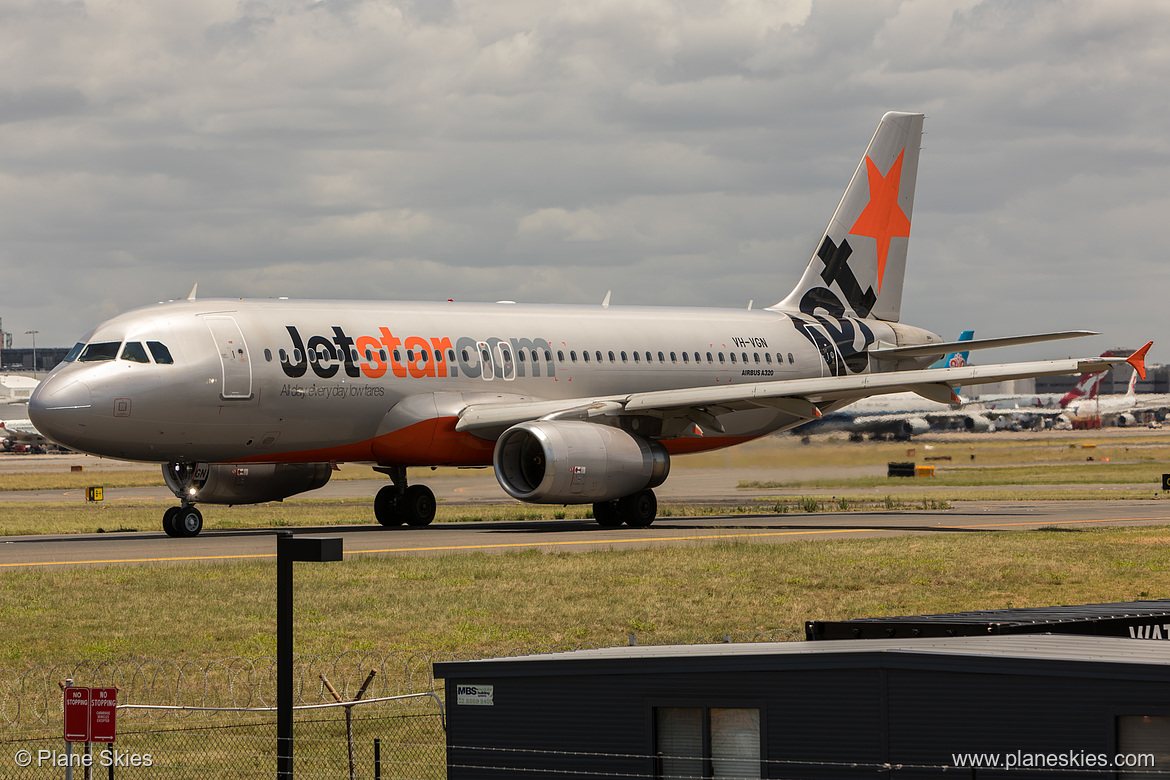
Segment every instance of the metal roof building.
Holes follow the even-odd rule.
[[[1170,639],[1170,598],[1124,602],[1000,609],[924,615],[869,618],[835,621],[807,621],[806,638],[810,640],[939,637],[970,636],[1028,633],[1070,633],[1150,639]]]
[[[1012,772],[963,769],[961,777],[1113,777],[1118,753],[1145,755],[1155,768],[1170,771],[1170,643],[1103,637],[1047,634],[926,639],[612,648],[545,655],[434,664],[434,675],[445,680],[448,709],[448,778],[472,778],[592,776],[672,777],[901,778],[936,777],[976,755],[983,761],[1018,764]],[[1072,765],[1045,764],[1042,771],[1019,770],[1052,760]]]

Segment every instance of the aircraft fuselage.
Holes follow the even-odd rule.
[[[888,323],[831,318],[803,319],[772,311],[497,304],[409,303],[261,300],[204,300],[166,303],[129,312],[100,325],[85,343],[110,347],[62,364],[42,382],[31,409],[46,410],[37,426],[64,445],[103,456],[154,462],[278,462],[367,461],[387,465],[491,465],[493,441],[454,430],[457,413],[469,403],[490,400],[548,400],[856,373],[847,361],[864,370],[864,350],[877,340],[897,340]],[[801,420],[772,408],[717,413],[722,429],[717,435],[677,439],[675,452],[711,449],[769,433]],[[173,362],[125,359],[126,344],[147,344],[133,353],[154,358],[152,343],[164,345]]]

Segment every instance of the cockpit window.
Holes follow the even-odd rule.
[[[85,346],[84,342],[78,342],[72,347],[64,358],[62,362],[72,362],[77,359],[78,356]]]
[[[121,354],[121,359],[132,362],[141,363],[149,363],[150,361],[145,349],[141,342],[127,342],[124,347]]]
[[[87,345],[79,357],[79,362],[96,362],[113,360],[116,358],[121,342],[98,342]]]
[[[154,341],[148,341],[147,345],[157,364],[173,364],[174,361],[168,348],[160,342]]]

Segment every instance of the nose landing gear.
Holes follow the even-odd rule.
[[[170,537],[185,538],[197,536],[203,528],[203,516],[190,499],[197,472],[196,463],[171,463],[163,465],[162,469],[165,483],[181,502],[181,506],[168,508],[164,514],[162,524],[164,532]]]

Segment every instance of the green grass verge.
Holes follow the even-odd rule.
[[[298,567],[296,574],[297,653],[312,654],[365,649],[493,653],[556,644],[622,644],[632,632],[644,643],[684,641],[779,629],[801,630],[805,620],[1127,600],[1170,596],[1170,527],[1127,528],[996,533],[975,532],[878,539],[807,541],[776,545],[741,542],[572,553],[523,552],[399,557],[349,557],[345,562]],[[0,640],[0,664],[11,668],[43,666],[70,660],[134,657],[207,658],[272,655],[275,651],[275,564],[269,561],[187,566],[154,565],[0,570],[0,621],[8,628]]]
[[[1113,484],[1136,484],[1161,485],[1161,475],[1170,467],[1170,463],[1105,463],[1095,462],[1075,465],[1028,465],[972,468],[966,467],[936,467],[934,476],[918,478],[933,485],[961,487],[1004,485]],[[739,481],[739,488],[826,488],[839,487],[858,488],[883,486],[906,478],[883,476],[873,477],[780,481]]]

